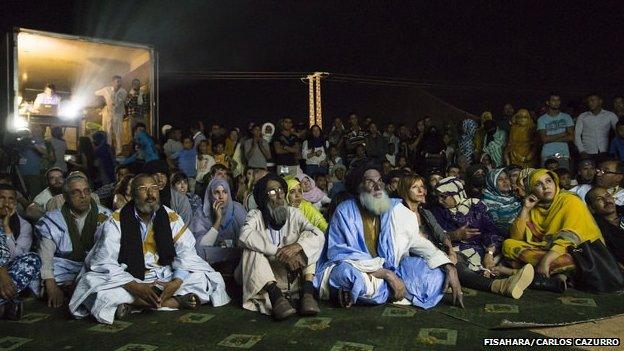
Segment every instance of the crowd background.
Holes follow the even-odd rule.
[[[164,124],[157,135],[150,136],[145,125],[138,122],[132,129],[131,155],[115,157],[106,133],[101,131],[80,138],[77,154],[66,157],[67,146],[60,129],[52,128],[47,139],[45,128],[36,127],[21,132],[13,144],[3,146],[1,182],[18,188],[16,213],[33,224],[46,212],[62,207],[64,177],[77,171],[91,183],[93,201],[111,210],[118,210],[132,200],[131,183],[133,176],[142,172],[153,175],[160,192],[161,201],[180,215],[195,236],[198,254],[220,271],[232,274],[240,255],[237,237],[249,211],[259,207],[253,186],[269,173],[285,177],[287,204],[299,209],[316,228],[326,233],[338,204],[355,193],[348,176],[374,163],[382,176],[379,180],[362,183],[362,175],[355,181],[375,189],[381,186],[391,197],[400,199],[431,227],[429,232],[422,224],[419,232],[429,235],[440,234],[439,247],[447,246],[449,258],[461,252],[459,279],[467,286],[520,297],[504,280],[491,280],[498,275],[516,277],[520,263],[533,265],[541,277],[568,271],[575,265],[566,250],[572,245],[604,238],[608,248],[621,265],[624,260],[624,228],[622,219],[624,204],[624,98],[618,95],[610,99],[613,112],[608,111],[601,96],[594,93],[586,95],[587,110],[574,116],[562,111],[562,97],[555,92],[544,97],[542,108],[535,111],[504,104],[499,111],[485,111],[476,119],[465,119],[460,124],[440,123],[430,117],[415,118],[413,124],[397,124],[354,113],[332,119],[323,130],[317,125],[309,127],[301,118],[283,117],[277,123],[257,122],[227,130],[220,121],[197,120],[186,127]],[[607,210],[606,202],[617,206],[617,212]],[[502,255],[511,261],[508,265],[499,265]],[[584,221],[570,223],[573,213]],[[600,231],[589,212],[601,223]],[[423,191],[415,190],[422,181]],[[548,290],[561,291],[558,285]],[[443,241],[446,234],[452,243]],[[529,222],[538,228],[526,227]]]

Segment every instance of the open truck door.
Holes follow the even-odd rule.
[[[115,106],[118,115],[123,114],[122,140],[124,145],[131,144],[131,128],[138,122],[144,123],[149,133],[158,137],[158,58],[153,46],[31,30],[22,28],[16,28],[5,36],[2,47],[2,59],[0,67],[7,67],[0,84],[1,92],[0,131],[4,143],[10,142],[17,131],[38,126],[43,127],[47,136],[50,132],[50,127],[62,127],[69,150],[76,150],[80,136],[88,136],[101,128],[108,109],[112,108],[99,91],[111,86],[113,76],[121,76],[121,86],[128,94],[123,100],[124,106]],[[112,144],[113,136],[108,134],[108,141]]]

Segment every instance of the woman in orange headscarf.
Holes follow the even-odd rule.
[[[505,160],[507,164],[512,164],[520,166],[524,168],[532,168],[536,166],[538,161],[537,152],[537,140],[536,128],[529,112],[525,109],[521,109],[512,117],[512,123],[509,134],[509,138],[505,153]]]

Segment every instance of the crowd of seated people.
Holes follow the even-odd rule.
[[[319,299],[344,308],[366,304],[396,303],[428,309],[436,307],[448,292],[454,304],[465,307],[462,286],[519,300],[529,288],[560,293],[583,280],[571,251],[584,243],[598,243],[624,269],[624,152],[620,152],[624,131],[624,111],[610,112],[602,109],[602,99],[594,93],[587,97],[588,111],[574,116],[561,111],[561,97],[554,93],[546,97],[542,114],[506,105],[501,116],[486,111],[477,119],[465,119],[457,130],[452,124],[437,127],[431,118],[421,118],[414,126],[379,123],[352,112],[344,123],[339,117],[324,129],[284,117],[277,125],[252,123],[244,131],[236,127],[228,131],[215,121],[207,129],[200,120],[187,130],[164,125],[162,137],[152,138],[140,123],[133,129],[136,152],[125,159],[115,159],[102,131],[80,141],[84,150],[97,149],[97,161],[85,169],[56,167],[46,156],[46,145],[39,130],[20,152],[22,173],[0,174],[0,316],[16,321],[24,312],[23,296],[32,293],[51,308],[67,308],[76,319],[90,316],[102,324],[129,317],[131,312],[152,309],[196,309],[201,305],[221,306],[235,299],[246,309],[270,315],[279,321],[294,315],[312,316],[320,312]]]

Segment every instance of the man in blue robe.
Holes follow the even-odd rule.
[[[354,304],[383,304],[387,302],[416,306],[427,309],[435,306],[442,298],[446,287],[450,285],[453,291],[454,300],[458,299],[462,307],[461,290],[456,269],[447,256],[420,233],[417,217],[406,207],[402,205],[400,199],[391,199],[385,191],[381,174],[375,166],[364,165],[352,171],[347,180],[347,187],[354,197],[339,204],[331,221],[328,233],[326,252],[321,256],[314,282],[321,299],[330,299],[344,307],[349,307]]]

